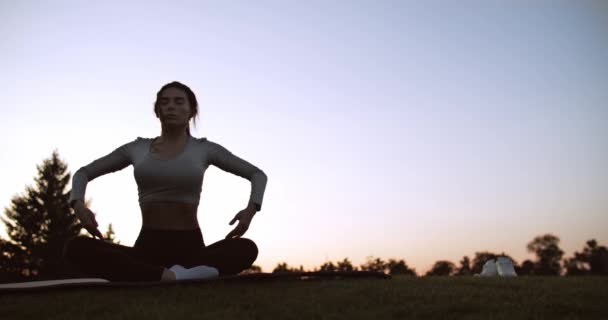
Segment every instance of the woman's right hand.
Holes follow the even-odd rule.
[[[76,205],[74,209],[76,215],[80,221],[82,227],[86,229],[94,237],[99,237],[99,239],[103,239],[103,235],[98,228],[98,224],[95,218],[95,214],[89,209],[83,205]]]

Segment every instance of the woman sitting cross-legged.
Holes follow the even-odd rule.
[[[83,236],[74,237],[65,243],[64,258],[78,269],[89,276],[102,278],[112,281],[164,281],[188,279],[204,279],[236,274],[250,267],[257,258],[258,248],[252,240],[241,237],[247,230],[254,215],[260,210],[267,181],[267,175],[255,166],[233,154],[221,145],[203,138],[196,138],[190,135],[189,122],[199,112],[195,94],[186,86],[178,82],[172,82],[162,87],[157,94],[154,111],[161,124],[161,135],[153,139],[138,137],[76,171],[73,177],[70,203],[82,225],[88,232],[100,239]],[[87,183],[102,175],[124,169],[129,165],[133,165],[142,216],[142,228],[133,247],[110,243],[103,241],[93,212],[84,205],[85,192]],[[197,220],[197,211],[205,172],[210,164],[223,170],[247,179],[252,183],[249,204],[232,219],[231,225],[238,221],[238,225],[224,239],[206,246]]]

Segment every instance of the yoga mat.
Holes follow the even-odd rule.
[[[333,279],[360,278],[372,278],[389,279],[392,277],[382,272],[366,271],[337,271],[333,272],[325,271],[319,271],[315,272],[299,272],[277,273],[257,273],[241,274],[230,276],[225,276],[213,279],[208,279],[168,281],[122,282],[114,282],[98,278],[83,278],[50,280],[0,284],[0,294],[4,293],[19,292],[32,292],[46,290],[68,289],[81,288],[114,288],[137,287],[164,286],[189,285],[222,282],[249,282],[264,281],[287,280],[310,280]]]

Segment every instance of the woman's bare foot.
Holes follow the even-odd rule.
[[[185,268],[180,265],[175,265],[168,269],[175,276],[175,280],[205,279],[211,279],[216,278],[220,275],[218,269],[209,266],[201,265],[195,267],[189,268]]]
[[[161,281],[175,281],[176,279],[176,275],[173,271],[166,268],[165,268],[161,276]]]

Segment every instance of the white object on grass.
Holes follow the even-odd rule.
[[[33,288],[39,288],[51,286],[67,284],[84,283],[84,284],[93,283],[109,282],[109,280],[98,278],[76,278],[72,279],[47,280],[39,281],[33,281],[13,283],[0,284],[0,289],[10,289]]]
[[[219,272],[216,268],[208,266],[202,265],[187,269],[180,265],[175,265],[168,269],[173,271],[176,277],[176,280],[195,279],[211,279],[219,277]]]
[[[515,277],[517,276],[512,260],[507,257],[498,257],[496,263],[497,271],[500,276],[505,277]]]
[[[475,274],[475,276],[483,276],[481,277],[496,276],[497,274],[497,267],[495,262],[494,259],[490,259],[483,265],[483,269],[481,273],[479,274]]]

